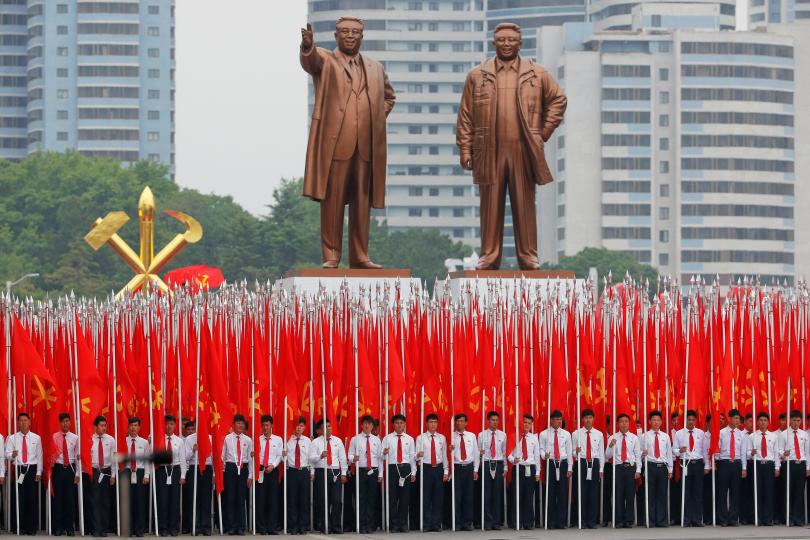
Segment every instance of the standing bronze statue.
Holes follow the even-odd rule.
[[[381,63],[360,54],[364,25],[359,18],[343,17],[337,21],[335,35],[337,49],[330,51],[315,46],[311,24],[301,30],[300,61],[303,69],[313,77],[315,98],[308,141],[303,195],[320,202],[323,268],[337,268],[341,258],[344,206],[349,204],[349,263],[352,268],[376,269],[381,267],[370,260],[368,250],[371,208],[384,208],[386,169],[386,118],[394,106],[395,94]]]
[[[501,265],[506,192],[508,188],[513,219],[517,260],[522,270],[538,270],[535,192],[535,186],[550,183],[553,179],[544,154],[544,146],[562,120],[568,101],[558,84],[544,68],[518,54],[522,43],[520,26],[510,23],[501,23],[494,29],[495,58],[486,60],[468,74],[459,110],[457,124],[457,144],[460,150],[462,168],[473,171],[473,178],[480,190],[480,205],[481,251],[477,270],[496,270]]]

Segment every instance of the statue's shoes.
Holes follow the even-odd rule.
[[[324,261],[322,265],[322,268],[330,269],[334,269],[338,268],[339,264],[339,261]]]
[[[356,269],[381,269],[382,266],[371,261],[369,260],[363,262],[353,263],[350,266],[351,268]]]

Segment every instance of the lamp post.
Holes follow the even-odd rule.
[[[10,294],[11,289],[18,284],[27,279],[32,278],[39,277],[39,273],[31,273],[24,275],[14,282],[10,281],[6,281],[6,288],[7,294]]]

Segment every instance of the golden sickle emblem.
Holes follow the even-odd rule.
[[[177,235],[159,251],[158,255],[154,255],[154,219],[157,211],[154,196],[148,185],[141,194],[138,205],[138,213],[140,228],[140,253],[136,254],[116,232],[130,219],[124,211],[109,212],[104,218],[98,218],[92,226],[91,230],[85,237],[85,241],[97,252],[104,244],[108,244],[136,274],[118,293],[117,298],[126,293],[134,291],[152,281],[161,291],[170,292],[168,287],[158,274],[165,267],[167,263],[182,251],[186,245],[198,242],[202,237],[202,227],[194,218],[182,212],[170,210],[164,212],[185,225],[185,232]]]

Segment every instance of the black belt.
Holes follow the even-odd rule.
[[[667,466],[665,463],[649,462],[648,461],[648,466],[652,466],[660,468],[662,467],[666,467]]]
[[[635,464],[629,463],[619,463],[621,464],[616,464],[617,467],[635,467]]]
[[[66,464],[60,463],[54,463],[54,466],[58,466],[62,468],[69,469],[73,469],[74,465],[75,464],[64,465]]]
[[[472,467],[474,464],[474,462],[471,462],[466,464],[458,463],[454,463],[454,466],[459,467],[465,468],[468,467]]]
[[[111,467],[108,467],[100,469],[96,467],[93,467],[92,470],[101,472],[103,474],[110,474],[111,470]]]

